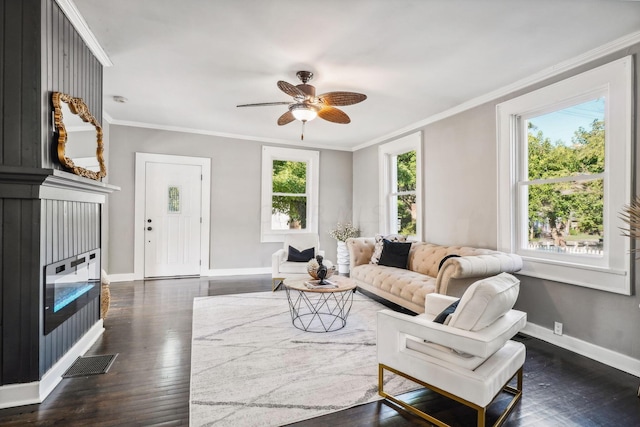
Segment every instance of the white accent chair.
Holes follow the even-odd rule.
[[[275,291],[285,279],[310,277],[307,271],[307,262],[293,262],[287,261],[289,252],[289,246],[301,251],[308,249],[312,247],[315,249],[315,256],[320,255],[324,256],[324,251],[319,249],[319,238],[318,234],[312,233],[294,233],[285,236],[283,247],[277,251],[272,256],[272,291]]]
[[[475,282],[466,290],[453,314],[449,314],[443,324],[432,321],[458,298],[434,293],[426,295],[425,313],[414,317],[388,310],[378,311],[377,348],[379,371],[379,395],[438,426],[448,425],[384,391],[384,381],[385,371],[398,375],[477,410],[477,426],[484,427],[487,407],[503,390],[514,396],[494,425],[498,426],[502,424],[521,397],[523,368],[525,357],[525,348],[522,343],[511,340],[526,324],[526,313],[512,309],[519,292],[519,280],[507,272]],[[517,387],[509,385],[516,376]]]

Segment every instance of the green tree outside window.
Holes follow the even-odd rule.
[[[400,234],[407,235],[415,235],[417,231],[416,204],[416,178],[417,174],[416,159],[416,150],[397,155],[396,167],[397,169],[397,187],[396,192],[398,193],[397,204],[398,229]],[[408,194],[405,192],[413,192]]]
[[[552,240],[555,247],[563,248],[569,240],[596,240],[601,248],[604,237],[603,232],[603,221],[604,181],[600,174],[604,173],[605,145],[605,128],[603,120],[594,120],[588,129],[580,127],[575,132],[570,144],[560,140],[553,142],[542,133],[535,125],[535,118],[528,122],[528,181],[570,177],[576,177],[575,181],[570,179],[561,182],[529,184],[528,192],[529,242],[539,242],[543,240]]]
[[[288,224],[290,228],[300,228],[305,229],[307,226],[307,162],[302,162],[279,160],[274,160],[272,172],[272,214],[284,214],[288,219]]]

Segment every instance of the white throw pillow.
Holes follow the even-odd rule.
[[[492,324],[499,318],[512,309],[518,297],[520,280],[508,273],[502,273],[498,275],[480,280],[471,285],[464,293],[449,323],[450,326],[465,330],[478,331]]]

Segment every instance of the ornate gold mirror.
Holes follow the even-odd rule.
[[[106,176],[106,169],[103,154],[102,128],[81,98],[75,98],[61,92],[55,92],[51,95],[54,109],[54,124],[57,135],[57,153],[60,163],[66,168],[78,175],[96,180]]]

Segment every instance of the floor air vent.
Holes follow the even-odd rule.
[[[62,378],[67,378],[84,376],[102,374],[106,373],[109,369],[117,356],[117,354],[111,355],[103,355],[82,357],[78,357],[76,360],[62,376]]]

